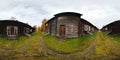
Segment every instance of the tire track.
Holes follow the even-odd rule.
[[[50,49],[46,46],[42,37],[40,37],[40,41],[41,47],[45,50],[46,50],[47,53],[52,56],[65,57],[77,57],[75,58],[80,57],[88,56],[94,54],[95,47],[96,43],[96,40],[93,40],[89,46],[87,47],[89,48],[84,49],[81,53],[81,51],[78,52],[65,54],[59,53],[51,49]]]

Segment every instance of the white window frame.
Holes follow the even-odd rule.
[[[7,36],[12,36],[16,35],[17,37],[18,33],[18,27],[16,26],[7,26],[6,28],[7,32],[6,30],[7,34]],[[11,33],[11,29],[10,31],[11,27],[15,28],[14,29],[14,33],[12,35]]]

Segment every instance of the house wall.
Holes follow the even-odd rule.
[[[51,34],[51,29],[50,31],[51,27],[50,29],[51,25],[50,23],[52,22],[48,22],[46,25],[46,32],[47,34]]]
[[[13,21],[13,20],[2,20],[0,21],[0,36],[5,36],[8,37],[8,40],[10,38],[10,39],[14,39],[15,36],[15,40],[18,36],[29,34],[31,33],[34,32],[34,29],[30,26],[27,24],[18,21]],[[26,33],[24,28],[27,28]],[[11,28],[11,27],[13,27]],[[11,30],[12,29],[12,30]]]
[[[86,29],[88,29],[84,26],[86,25],[83,20],[80,20],[80,24],[79,29],[80,27],[81,31],[80,35],[84,34]]]
[[[120,20],[116,21],[115,21],[105,26],[101,29],[103,32],[107,32],[109,34],[120,34]]]
[[[60,25],[64,25],[65,27],[65,36],[68,37],[78,37],[78,23],[79,17],[71,16],[60,16],[62,17],[58,17],[57,20],[57,36],[60,36]]]
[[[7,26],[15,26],[13,25],[5,25],[1,27],[0,30],[0,35],[7,36]],[[24,26],[17,26],[18,28],[18,36],[25,35],[24,28]],[[28,35],[30,32],[30,27],[29,29],[28,32],[29,30]],[[27,26],[26,28],[28,28]]]
[[[94,32],[98,29],[96,28],[91,24],[88,22],[81,19],[80,17],[72,16],[68,15],[70,16],[66,15],[68,16],[55,16],[53,20],[53,18],[46,23],[47,27],[46,25],[46,33],[52,35],[61,36],[60,33],[60,26],[64,26],[65,28],[65,35],[63,36],[68,37],[77,37],[83,34],[87,34],[85,33],[89,34],[93,34],[91,33]]]
[[[120,35],[120,27],[118,26],[114,26],[112,29],[112,33],[118,34],[119,33]]]
[[[88,22],[84,20],[82,20],[82,32],[83,30],[82,34],[91,34],[96,31],[97,31],[97,28],[96,28],[91,24]]]
[[[55,19],[51,21],[51,27],[50,25],[51,29],[51,35],[56,35],[56,20]]]
[[[112,33],[116,34],[120,34],[120,21],[115,22],[111,27],[112,27]]]
[[[4,25],[1,25],[0,28],[0,35],[5,36],[6,36],[6,29]]]

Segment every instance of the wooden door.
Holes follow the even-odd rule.
[[[60,35],[63,36],[65,35],[65,25],[60,25]]]

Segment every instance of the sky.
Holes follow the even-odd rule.
[[[88,21],[99,28],[102,28],[103,26],[112,22],[120,19],[120,0],[0,0],[0,20],[9,19],[12,17],[14,17],[19,21],[30,24],[32,26],[36,25],[39,26],[41,25],[43,19],[48,19],[48,20],[54,16],[56,14],[62,12],[76,12],[84,15],[81,17],[85,19]]]

